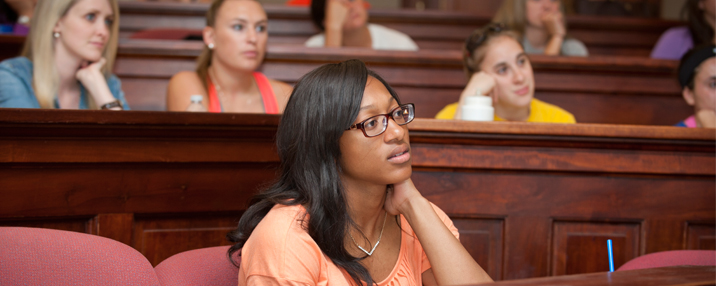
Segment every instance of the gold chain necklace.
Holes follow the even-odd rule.
[[[365,253],[369,256],[371,256],[377,247],[381,240],[385,225],[387,218],[387,210],[384,217],[384,222],[382,227],[381,232],[378,239],[376,243],[373,247],[371,251],[369,252],[363,248],[358,244],[357,243],[350,233],[350,231],[349,230],[349,235],[356,246]]]

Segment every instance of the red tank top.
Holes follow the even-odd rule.
[[[254,78],[258,86],[262,99],[266,115],[267,114],[279,114],[278,104],[274,93],[269,81],[265,75],[259,72],[253,72]],[[219,113],[223,112],[223,110],[213,83],[210,78],[207,78],[208,86],[209,108],[209,112]]]

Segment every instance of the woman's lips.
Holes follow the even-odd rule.
[[[526,86],[525,87],[515,91],[516,94],[519,95],[525,95],[529,92],[529,88],[530,87]]]
[[[255,51],[248,51],[243,53],[246,57],[253,58],[257,57],[258,53]]]
[[[387,160],[392,163],[401,164],[406,162],[410,160],[410,153],[407,149],[406,151],[393,157],[391,157]]]

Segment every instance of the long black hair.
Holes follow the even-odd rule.
[[[686,16],[690,32],[694,43],[694,47],[706,44],[712,43],[714,38],[714,28],[709,25],[705,18],[704,14],[705,12],[699,7],[699,3],[704,0],[688,0],[685,4],[682,11]]]
[[[326,31],[325,30],[324,22],[326,14],[325,10],[326,10],[326,0],[311,0],[310,13],[311,19],[314,25],[322,31]]]
[[[289,205],[302,205],[306,207],[308,221],[303,223],[308,233],[321,249],[336,265],[344,269],[359,286],[362,280],[370,285],[375,283],[366,268],[358,262],[365,257],[353,257],[344,247],[345,232],[355,224],[348,214],[344,191],[340,177],[341,154],[339,140],[345,130],[351,126],[357,117],[368,77],[370,76],[380,81],[400,105],[400,101],[394,90],[378,75],[366,68],[365,64],[359,60],[349,60],[341,63],[324,65],[303,76],[296,84],[280,122],[277,133],[277,146],[280,163],[278,180],[270,187],[251,199],[250,206],[241,218],[237,229],[227,234],[227,238],[235,244],[228,251],[229,258],[242,248],[257,225],[276,204]]]

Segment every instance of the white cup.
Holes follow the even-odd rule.
[[[492,106],[492,98],[487,96],[469,96],[464,99],[461,112],[462,120],[477,121],[494,121],[494,109]]]

